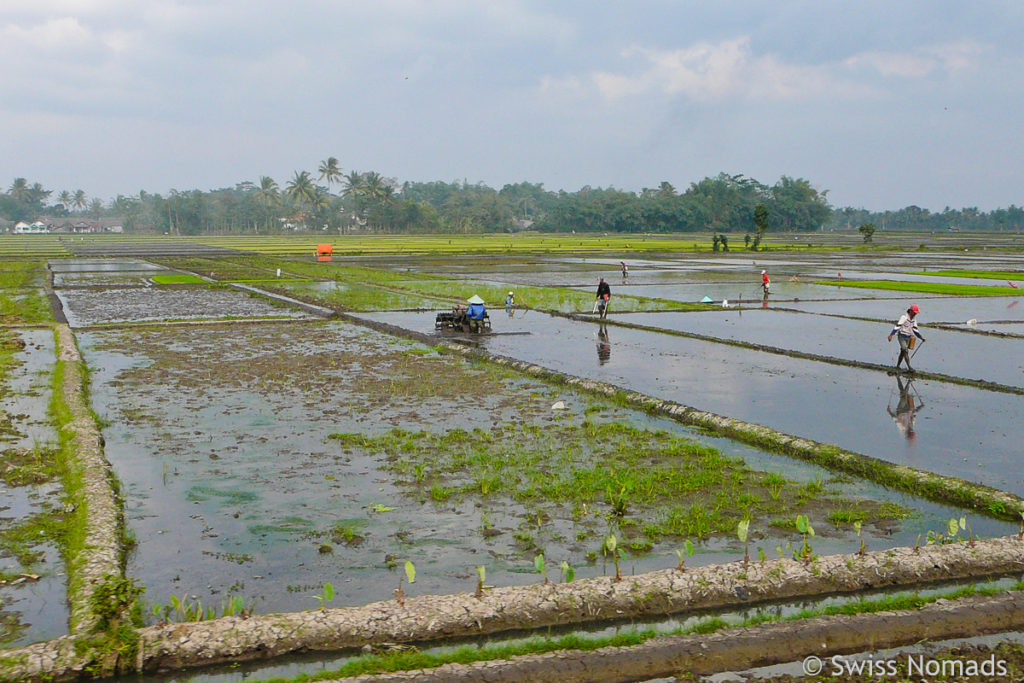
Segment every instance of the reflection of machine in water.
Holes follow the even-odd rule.
[[[896,376],[899,393],[899,400],[894,412],[891,405],[892,396],[887,407],[887,411],[900,431],[907,439],[912,441],[916,436],[914,425],[916,415],[924,406],[923,402],[913,385],[913,379],[908,378],[904,384],[902,376]]]
[[[597,354],[600,365],[603,365],[610,361],[611,349],[606,325],[599,326],[597,346]]]

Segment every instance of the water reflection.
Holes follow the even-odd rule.
[[[611,347],[606,324],[600,324],[597,336],[597,353],[599,364],[603,366],[610,361]]]
[[[913,378],[907,378],[905,382],[902,376],[898,375],[896,377],[899,396],[895,411],[892,408],[892,395],[887,406],[887,410],[900,432],[907,440],[912,442],[916,437],[914,426],[916,415],[924,406],[919,394],[913,386]]]

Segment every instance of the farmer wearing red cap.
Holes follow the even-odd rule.
[[[896,372],[900,372],[900,363],[906,358],[906,368],[908,372],[913,372],[910,362],[909,349],[913,348],[912,334],[923,342],[926,340],[919,334],[916,316],[920,311],[916,304],[908,308],[906,313],[901,316],[888,336],[888,340],[891,342],[894,334],[898,335],[900,347],[900,353],[896,363]]]

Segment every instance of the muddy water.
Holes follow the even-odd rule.
[[[163,266],[157,265],[146,261],[126,259],[63,259],[49,261],[49,268],[55,273],[74,273],[138,271],[153,271],[166,270]]]
[[[1007,287],[1007,280],[986,278],[977,278],[914,274],[910,273],[897,273],[869,271],[843,271],[844,278],[853,280],[862,279],[870,280],[877,279],[882,279],[901,282],[915,282],[960,285],[970,285],[994,287]],[[812,277],[832,277],[831,272],[812,273]],[[1017,284],[1024,283],[1024,273],[1020,278],[1013,283]]]
[[[918,303],[921,308],[919,323],[925,327],[932,323],[963,323],[974,318],[980,323],[984,321],[1024,321],[1024,301],[1017,297],[920,297],[905,291],[902,295],[903,302],[861,300],[854,302],[785,302],[777,305],[807,312],[895,321],[913,303]],[[774,295],[769,305],[773,307],[776,303]]]
[[[81,286],[140,286],[152,284],[151,277],[155,271],[147,271],[132,272],[116,271],[86,272],[54,273],[54,287]]]
[[[211,289],[203,287],[175,288],[150,288],[70,289],[57,291],[70,325],[76,327],[113,322],[203,318],[276,316],[283,317],[307,317],[302,313],[288,307],[274,306],[264,299],[246,295],[236,291]]]
[[[67,633],[67,612],[64,567],[56,545],[47,541],[33,545],[32,549],[42,554],[42,560],[31,567],[23,567],[12,557],[0,550],[0,571],[19,574],[28,573],[39,575],[39,580],[0,587],[0,647],[21,645],[47,640]],[[0,410],[14,416],[13,425],[17,433],[0,436],[0,464],[7,449],[30,449],[37,445],[56,445],[57,437],[47,417],[50,394],[50,379],[54,365],[54,339],[50,330],[23,330],[18,334],[26,343],[25,349],[16,355],[20,363],[10,369],[4,389],[0,394]],[[13,487],[0,480],[0,529],[6,528],[54,506],[60,507],[61,486],[56,482]]]
[[[718,303],[725,299],[734,302],[741,300],[747,303],[760,303],[764,298],[758,278],[749,278],[745,281],[729,282],[711,282],[704,284],[644,285],[633,284],[631,276],[629,284],[622,284],[613,279],[609,281],[614,295],[642,296],[698,303],[705,295]],[[770,303],[783,301],[804,300],[883,299],[905,298],[906,293],[881,290],[868,290],[774,280],[771,285]]]
[[[915,381],[905,394],[914,398],[914,411],[909,415],[896,378],[877,372],[833,365],[644,331],[608,327],[605,341],[598,337],[598,325],[520,311],[512,320],[496,315],[493,321],[495,335],[474,341],[491,351],[575,375],[589,377],[652,395],[802,436],[894,462],[983,483],[1024,496],[1017,425],[1024,412],[1024,397],[934,382]],[[430,333],[432,314],[394,313],[362,316]],[[529,331],[528,335],[504,336],[508,331]]]
[[[899,349],[897,341],[887,342],[887,336],[892,329],[892,324],[760,309],[742,311],[635,313],[621,314],[615,319],[649,326],[796,350],[802,352],[878,364],[894,365]],[[980,335],[966,335],[946,330],[925,328],[920,331],[928,341],[913,358],[917,369],[959,377],[984,380],[1024,388],[1024,354],[1019,353],[1020,341]]]
[[[485,564],[489,580],[498,586],[534,582],[533,550],[519,547],[514,535],[524,529],[523,508],[503,500],[479,506],[471,500],[436,503],[414,487],[396,485],[378,457],[327,439],[335,431],[381,434],[396,426],[435,431],[510,423],[555,424],[568,418],[550,409],[555,399],[565,400],[569,415],[579,416],[593,401],[515,376],[494,378],[447,358],[422,356],[422,349],[347,324],[265,324],[256,329],[176,329],[84,332],[78,340],[91,371],[91,394],[96,411],[111,424],[104,430],[106,453],[125,488],[128,525],[140,542],[127,570],[145,584],[149,601],[167,603],[171,594],[195,596],[215,605],[229,593],[259,599],[259,612],[313,608],[322,583],[330,580],[338,595],[334,604],[358,604],[390,597],[402,570],[389,568],[390,560],[415,562],[418,578],[411,593],[471,591],[475,581],[474,566]],[[586,554],[600,546],[600,533],[578,541],[569,510],[550,509],[551,519],[529,532],[542,543],[552,568],[566,558],[582,577],[609,571],[598,562],[588,564]],[[894,530],[870,531],[872,547],[909,543],[923,530],[940,528],[953,511],[859,483],[843,485],[844,495],[898,501],[920,512]],[[695,436],[756,468],[780,471],[799,481],[828,480],[830,474],[721,439]],[[671,541],[647,555],[627,558],[626,573],[674,565]],[[735,558],[738,548],[729,540],[703,543],[695,565]],[[816,552],[847,550],[858,545],[851,533],[820,529]],[[626,419],[694,436],[693,432],[666,420],[651,421],[640,413],[610,408],[606,419]],[[356,529],[362,538],[350,545],[331,538],[329,528],[340,522]],[[980,533],[1005,533],[1006,527],[977,520]],[[425,362],[428,375],[405,375]],[[484,533],[485,518],[496,533]],[[764,541],[770,549],[783,538]]]

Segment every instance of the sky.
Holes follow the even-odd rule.
[[[268,175],[283,185],[299,170],[315,172],[321,161],[336,156],[343,171],[373,171],[403,181],[463,181],[496,187],[524,181],[573,192],[587,185],[636,191],[668,181],[681,191],[709,175],[740,173],[772,186],[782,175],[807,179],[837,207],[896,209],[912,204],[935,211],[972,206],[987,210],[1024,202],[1024,4],[1015,0],[828,1],[508,0],[4,0],[0,5],[0,186],[20,176],[54,191],[83,189],[90,197],[228,187]]]

